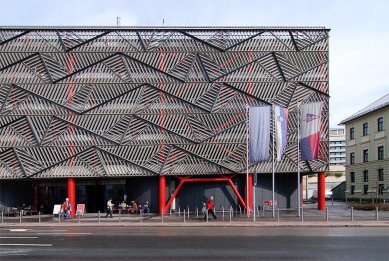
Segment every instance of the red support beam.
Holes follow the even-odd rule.
[[[164,213],[167,213],[174,199],[175,199],[179,192],[185,182],[185,179],[180,179],[180,182],[176,189],[173,193],[171,197],[168,202],[164,208]]]
[[[159,176],[159,213],[162,214],[166,201],[166,177],[164,176]]]
[[[236,194],[239,201],[245,210],[246,206],[246,205],[243,199],[233,183],[231,179],[229,179],[228,182],[233,190],[235,194]]]
[[[253,203],[253,175],[254,174],[250,173],[248,175],[248,202],[246,203],[248,208],[252,207]]]
[[[318,175],[318,210],[324,210],[326,206],[325,201],[325,172],[319,172]]]
[[[162,211],[163,208],[165,214],[166,213],[167,213],[173,201],[177,196],[182,187],[185,183],[198,183],[217,182],[225,182],[229,183],[237,197],[240,203],[243,207],[244,208],[246,208],[246,204],[240,194],[231,180],[234,176],[230,177],[210,178],[197,178],[185,177],[185,178],[177,176],[176,178],[180,180],[180,182],[176,189],[165,206],[161,208],[161,201],[160,204],[160,215]],[[160,184],[161,186],[161,181]]]
[[[76,209],[75,201],[76,203],[76,184],[74,178],[68,178],[67,184],[68,186],[68,195],[69,201],[72,207],[72,209],[70,215],[72,217],[76,216],[75,215]]]

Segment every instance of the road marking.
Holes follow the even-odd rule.
[[[0,239],[36,239],[39,237],[0,237]]]
[[[35,233],[38,235],[51,235],[49,234],[56,235],[88,235],[93,233],[83,233],[67,232],[63,233],[53,232],[47,232],[45,233]]]
[[[49,229],[51,230],[34,230],[30,232],[36,232],[34,233],[40,232],[44,232],[48,231],[53,232],[65,232],[69,230],[53,230]]]
[[[28,230],[26,229],[9,229],[10,232],[25,232]]]
[[[51,244],[0,244],[0,246],[39,246],[37,247],[42,246],[54,246]]]

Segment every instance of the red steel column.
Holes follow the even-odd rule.
[[[318,175],[318,210],[324,210],[326,206],[325,205],[325,173],[323,172],[319,172]]]
[[[166,177],[161,175],[160,177],[159,175],[159,213],[162,214],[162,212],[164,209],[166,201]]]
[[[68,195],[69,201],[72,207],[71,213],[71,217],[73,217],[75,216],[76,208],[75,201],[76,203],[76,184],[74,178],[68,178],[67,184],[68,186]]]
[[[248,197],[247,208],[252,208],[253,198],[253,175],[254,174],[250,173],[248,175]]]

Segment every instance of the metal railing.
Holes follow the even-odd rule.
[[[177,212],[169,211],[161,215],[154,213],[146,214],[141,211],[136,214],[125,214],[121,212],[113,215],[113,219],[101,219],[101,212],[84,214],[77,213],[77,215],[71,219],[65,220],[63,215],[43,215],[39,211],[37,215],[25,216],[21,211],[18,215],[10,216],[5,215],[5,212],[0,212],[1,218],[1,223],[78,223],[89,222],[93,223],[120,222],[135,222],[139,223],[148,222],[186,222],[199,222],[203,220],[207,222],[279,222],[330,222],[379,221],[389,221],[389,211],[379,210],[377,206],[374,210],[356,210],[353,208],[337,209],[328,207],[324,210],[319,210],[312,208],[301,207],[300,211],[296,208],[276,208],[275,216],[272,215],[272,211],[265,211],[258,208],[254,210],[247,210],[237,207],[235,209],[230,206],[221,206],[213,211],[218,219],[214,219],[208,215],[208,211],[202,212],[196,207],[191,209],[188,206],[179,208]],[[257,220],[253,221],[253,214]]]

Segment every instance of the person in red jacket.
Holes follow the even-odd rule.
[[[211,214],[212,214],[213,218],[216,219],[217,219],[217,218],[215,214],[213,209],[214,209],[213,197],[212,196],[208,199],[207,206],[207,212],[205,212],[204,221],[206,221],[207,213],[208,211],[208,215]]]

